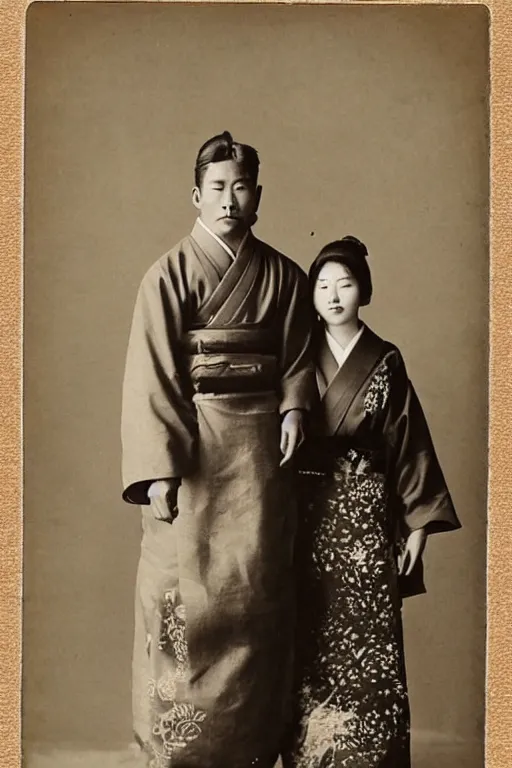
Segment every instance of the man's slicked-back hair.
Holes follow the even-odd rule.
[[[228,130],[207,140],[201,147],[198,153],[195,166],[195,185],[200,189],[205,172],[208,166],[212,163],[220,162],[228,160],[234,160],[239,163],[252,182],[257,185],[259,166],[259,159],[257,151],[252,147],[248,145],[235,142]]]

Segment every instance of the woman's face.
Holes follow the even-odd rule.
[[[360,293],[358,284],[349,269],[343,265],[333,261],[329,261],[323,265],[319,273],[314,287],[313,300],[316,311],[328,326],[338,326],[346,324],[357,319],[360,305]]]

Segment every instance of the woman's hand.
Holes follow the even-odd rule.
[[[151,504],[151,509],[155,518],[164,521],[171,523],[175,520],[178,514],[177,501],[178,490],[181,483],[181,478],[170,478],[170,479],[154,481],[148,490],[148,494]]]
[[[410,575],[418,561],[421,557],[426,544],[427,535],[424,528],[420,528],[411,532],[408,537],[403,550],[398,557],[399,575]]]
[[[294,453],[302,443],[304,439],[303,416],[302,410],[298,409],[292,409],[286,413],[283,419],[281,427],[281,437],[280,448],[283,458],[280,463],[281,467],[288,463]]]

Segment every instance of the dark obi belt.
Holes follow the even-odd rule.
[[[297,455],[296,462],[297,469],[305,474],[322,475],[331,475],[349,466],[358,471],[383,473],[385,469],[385,453],[376,446],[369,447],[360,441],[356,441],[352,438],[348,439],[336,436],[311,436],[300,449]]]
[[[275,391],[279,385],[276,334],[268,329],[254,328],[224,329],[200,329],[191,331],[186,334],[183,344],[188,363],[188,368],[193,388],[196,393],[209,394],[236,394]]]

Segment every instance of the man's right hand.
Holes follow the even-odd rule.
[[[159,480],[152,483],[148,490],[148,495],[152,512],[157,519],[171,523],[175,520],[178,514],[177,502],[178,490],[181,483],[181,478],[171,478],[163,480]]]

